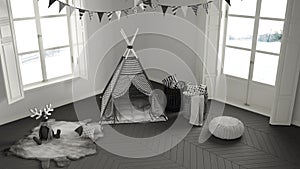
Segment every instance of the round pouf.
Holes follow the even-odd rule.
[[[233,117],[225,116],[219,116],[221,117],[217,117],[212,120],[209,125],[209,130],[211,133],[213,135],[218,138],[223,139],[229,140],[236,139],[242,136],[244,131],[244,124],[238,119]]]

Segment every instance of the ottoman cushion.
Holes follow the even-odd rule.
[[[233,117],[225,116],[220,116],[215,118],[210,122],[209,126],[209,130],[211,133],[213,135],[218,138],[230,140],[232,139],[236,139],[242,136],[244,131],[244,124],[238,119]]]

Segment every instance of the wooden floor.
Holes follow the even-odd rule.
[[[236,117],[243,121],[245,125],[245,132],[242,138],[234,141],[225,141],[210,137],[204,144],[199,144],[198,139],[201,128],[197,127],[192,128],[188,135],[178,144],[170,150],[162,154],[149,158],[127,158],[115,155],[99,147],[96,155],[87,157],[76,161],[72,161],[68,169],[180,169],[270,169],[300,169],[300,128],[296,127],[286,127],[270,126],[268,123],[268,118],[232,106],[226,105],[223,114]],[[34,160],[26,160],[13,156],[5,156],[4,150],[8,148],[15,142],[29,133],[31,128],[37,125],[37,121],[27,118],[0,127],[0,148],[1,152],[0,157],[0,169],[31,169],[40,168],[39,162]],[[158,134],[167,129],[174,121],[176,117],[173,115],[168,122],[137,124],[128,124],[113,126],[116,130],[131,137],[144,137],[144,138]],[[58,120],[76,121],[77,118],[74,112],[74,107],[72,103],[55,110],[54,117]],[[89,112],[90,100],[85,100],[81,102],[81,108]],[[51,168],[56,168],[55,163],[51,162]],[[215,102],[214,106],[222,105],[219,103]]]

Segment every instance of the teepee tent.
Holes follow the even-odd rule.
[[[105,88],[102,96],[102,100],[100,110],[101,123],[128,123],[133,122],[156,121],[163,121],[167,120],[166,116],[164,115],[164,111],[159,102],[157,96],[153,92],[153,88],[133,48],[133,44],[138,32],[138,29],[130,42],[122,28],[121,32],[128,46],[126,50],[118,64],[114,72]],[[118,110],[122,110],[117,113],[115,109],[116,105],[121,105],[114,102],[117,100],[117,99],[125,95],[128,91],[132,84],[137,90],[150,98],[150,108],[145,111],[140,111],[135,109],[131,107],[130,101],[128,99],[126,104],[123,103],[123,107],[128,107],[123,110],[119,106]],[[126,114],[125,111],[130,111],[131,118],[126,119],[122,119],[122,113]],[[143,115],[145,116],[142,118],[136,119],[136,117]]]

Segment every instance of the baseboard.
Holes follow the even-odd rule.
[[[28,111],[20,113],[18,113],[8,117],[1,117],[0,120],[0,126],[6,124],[29,117],[30,115]],[[70,98],[67,99],[63,101],[60,101],[56,103],[52,103],[53,107],[54,108],[58,108],[65,105],[75,102],[80,101],[86,99],[90,97],[92,97],[98,94],[99,93],[94,92],[90,92],[92,93],[87,94],[76,99]]]
[[[267,113],[257,110],[254,109],[250,107],[241,105],[242,104],[238,104],[228,101],[224,101],[219,99],[213,98],[215,99],[210,99],[213,100],[223,103],[236,107],[249,111],[250,111],[257,114],[267,117],[269,117],[271,116]]]
[[[298,127],[300,127],[300,121],[296,120],[294,120],[293,119],[292,124]]]

